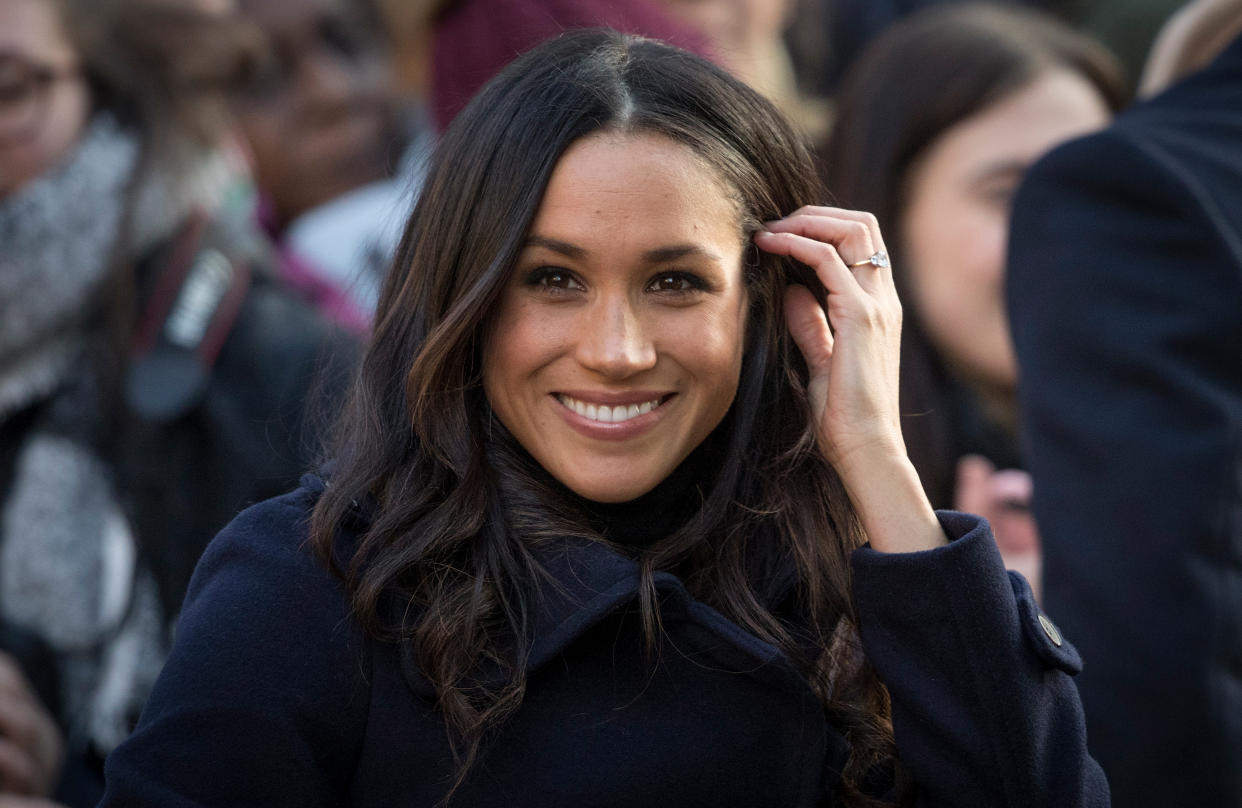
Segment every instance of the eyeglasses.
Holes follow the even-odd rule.
[[[76,66],[58,68],[53,66],[35,63],[22,56],[9,52],[0,52],[0,139],[15,139],[32,131],[37,127],[46,111],[51,87],[57,82],[78,77],[80,72]]]

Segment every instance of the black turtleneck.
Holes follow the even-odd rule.
[[[644,549],[673,533],[690,519],[701,507],[723,463],[728,429],[727,422],[720,425],[667,477],[654,488],[635,499],[619,503],[601,503],[581,497],[557,481],[554,486],[587,517],[591,526],[610,542],[634,550]]]

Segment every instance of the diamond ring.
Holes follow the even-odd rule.
[[[875,253],[866,259],[846,265],[850,268],[856,268],[866,265],[870,265],[877,268],[887,268],[891,265],[887,253],[882,251]]]

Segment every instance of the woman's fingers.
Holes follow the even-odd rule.
[[[790,216],[765,224],[770,232],[791,234],[832,245],[846,268],[850,270],[861,287],[872,294],[882,293],[891,283],[891,272],[886,265],[878,266],[869,262],[870,257],[884,252],[882,236],[869,213],[848,212],[852,216],[832,215],[822,212],[837,210],[826,208],[804,208]]]
[[[787,325],[794,340],[812,373],[826,372],[831,363],[834,340],[823,309],[809,290],[802,285],[792,285],[786,288],[784,305]]]
[[[830,294],[857,296],[862,290],[857,281],[841,259],[835,247],[828,243],[789,232],[759,231],[754,234],[754,243],[767,252],[794,258],[812,268],[821,282]]]
[[[995,472],[995,467],[987,458],[977,455],[965,455],[957,462],[954,508],[958,510],[978,514],[988,518],[991,505],[990,479]]]
[[[823,309],[809,290],[802,285],[792,285],[786,288],[784,298],[785,317],[790,334],[803,356],[809,369],[808,394],[814,412],[821,412],[826,402],[834,343],[834,339]]]
[[[885,251],[886,249],[878,221],[874,215],[868,212],[827,206],[804,206],[793,212],[792,216],[811,216],[841,219],[859,223],[865,226],[871,235],[871,246],[877,251]]]

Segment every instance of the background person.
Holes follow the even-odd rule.
[[[0,662],[0,799],[53,792],[70,805],[94,805],[102,791],[102,757],[129,733],[164,659],[191,569],[209,538],[246,503],[289,488],[305,464],[303,421],[315,368],[346,341],[308,310],[279,291],[265,272],[266,252],[252,225],[244,172],[228,148],[222,94],[249,55],[249,39],[226,18],[182,4],[45,0],[0,0],[0,452],[0,615],[5,637],[25,636]]]
[[[1122,103],[1123,90],[1118,70],[1103,47],[1038,13],[981,4],[953,4],[905,18],[883,33],[849,73],[837,103],[839,119],[823,154],[828,187],[840,203],[872,211],[892,232],[895,280],[906,307],[901,366],[903,430],[909,451],[933,505],[978,511],[990,520],[1008,562],[1038,584],[1037,531],[1028,511],[1031,485],[1018,450],[1016,385],[1019,374],[1004,309],[1005,253],[1011,197],[1028,165],[1054,145],[1102,126]]]
[[[807,150],[770,102],[706,61],[656,42],[590,30],[563,35],[519,58],[466,107],[442,140],[380,304],[373,340],[335,447],[332,475],[248,511],[216,540],[197,571],[175,648],[136,733],[109,758],[106,806],[315,805],[510,805],[869,805],[913,795],[921,805],[1107,805],[1107,785],[1087,753],[1071,678],[1081,660],[1037,607],[1022,576],[1006,574],[982,519],[932,510],[901,443],[897,396],[900,308],[875,219],[852,211],[803,206],[821,195]]]
[[[263,224],[279,246],[282,279],[330,318],[355,331],[365,331],[371,320],[379,290],[418,186],[431,135],[420,100],[399,94],[390,50],[377,10],[369,0],[238,0],[237,13],[259,31],[259,53],[252,78],[231,106],[261,194]]]
[[[1009,256],[1008,302],[1020,366],[1023,439],[1036,489],[1035,508],[1045,545],[1045,600],[1079,641],[1091,662],[1080,680],[1092,748],[1107,771],[1118,805],[1234,806],[1242,803],[1242,415],[1242,102],[1242,41],[1235,40],[1209,67],[1125,112],[1109,129],[1058,148],[1034,166],[1017,195]]]

